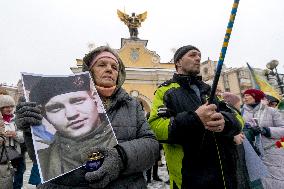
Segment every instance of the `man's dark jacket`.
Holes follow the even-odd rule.
[[[175,74],[172,79],[162,84],[156,91],[149,122],[159,141],[165,143],[164,147],[167,163],[169,170],[172,188],[193,189],[221,188],[234,189],[245,188],[245,186],[240,186],[237,181],[237,174],[236,170],[238,158],[237,153],[236,146],[233,141],[233,136],[239,133],[241,129],[240,123],[235,117],[231,109],[226,106],[226,104],[215,99],[214,102],[224,117],[225,121],[225,127],[223,131],[219,133],[217,132],[213,133],[205,129],[199,117],[195,112],[201,105],[205,103],[210,93],[210,86],[201,81],[199,77],[192,77]],[[172,116],[167,118],[158,116],[158,109],[165,106],[170,111]],[[198,87],[200,95],[192,89],[191,84]]]

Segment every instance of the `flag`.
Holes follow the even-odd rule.
[[[266,80],[259,75],[254,72],[254,71],[248,63],[247,64],[247,65],[254,81],[255,83],[256,88],[255,86],[255,88],[260,90],[264,92],[264,93],[272,96],[276,98],[280,101],[282,98],[279,94],[277,90],[270,85]]]

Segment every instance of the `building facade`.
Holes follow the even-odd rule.
[[[153,96],[154,98],[154,93],[158,86],[165,81],[171,78],[175,70],[174,64],[170,62],[168,63],[160,63],[160,56],[154,51],[149,50],[147,47],[148,40],[142,40],[137,38],[133,39],[127,39],[121,38],[121,48],[116,50],[125,65],[126,71],[126,79],[123,88],[131,95],[139,100],[143,105],[145,112],[149,112],[151,107]],[[71,67],[72,73],[79,73],[82,69],[82,59],[76,59],[76,67]]]
[[[16,86],[11,86],[4,83],[0,83],[0,90],[3,90],[8,92],[8,94],[12,96],[15,100],[17,103],[17,101],[19,97],[22,93],[18,92],[21,90],[19,90],[19,86],[18,85]]]
[[[148,40],[143,40],[136,38],[135,39],[129,38],[128,39],[122,38],[121,41],[121,48],[116,50],[125,65],[126,71],[126,79],[123,88],[131,95],[139,100],[144,105],[145,112],[149,112],[150,110],[155,91],[160,84],[169,79],[170,79],[175,72],[175,66],[171,59],[168,63],[160,63],[160,56],[154,51],[149,50],[147,47]],[[228,68],[223,64],[222,72],[219,81],[217,90],[231,92],[240,96],[246,89],[253,88],[255,85],[247,67],[233,68]],[[215,74],[217,63],[217,61],[214,61],[209,59],[201,63],[200,73],[203,79],[207,84],[212,85]],[[20,96],[23,95],[23,88],[21,82],[18,82],[17,86],[8,86],[4,84],[0,84],[0,87],[5,89],[15,98],[16,102]],[[76,65],[70,68],[74,74],[82,71],[82,66],[83,62],[82,59],[76,59]],[[263,75],[263,70],[259,69],[255,69],[256,72]],[[275,82],[270,84],[275,85]]]
[[[250,88],[254,88],[256,86],[253,82],[253,80],[249,70],[247,67],[233,68],[227,68],[226,65],[223,65],[217,89],[224,92],[231,92],[240,96],[246,90]],[[209,59],[201,63],[201,73],[203,80],[207,83],[211,85],[216,71],[217,61],[214,61]],[[255,71],[259,74],[263,74],[261,69],[255,69]]]
[[[126,68],[126,79],[123,88],[130,94],[140,100],[143,105],[146,112],[150,111],[151,106],[155,91],[160,84],[171,78],[175,71],[175,67],[172,60],[167,63],[160,63],[160,56],[154,51],[149,50],[147,47],[148,40],[134,39],[127,39],[121,38],[121,48],[116,50],[124,63]],[[255,87],[252,77],[248,68],[246,67],[232,68],[228,68],[224,64],[222,70],[218,85],[217,90],[223,92],[231,92],[241,97],[243,92],[248,89]],[[201,63],[200,73],[203,79],[207,84],[212,85],[216,70],[217,62],[209,59]],[[79,73],[82,69],[82,59],[76,59],[76,67],[71,67],[72,73]],[[263,75],[265,73],[260,69],[254,69],[257,74]]]

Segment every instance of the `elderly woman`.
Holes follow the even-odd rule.
[[[114,50],[106,46],[102,46],[95,49],[85,56],[83,60],[84,64],[83,71],[89,70],[94,80],[98,92],[103,102],[117,139],[119,144],[112,148],[92,148],[86,153],[90,153],[99,151],[104,154],[104,161],[101,167],[96,171],[90,172],[80,169],[74,171],[56,179],[41,185],[37,188],[67,189],[72,188],[80,189],[93,188],[101,188],[122,189],[129,188],[134,189],[139,188],[147,188],[145,180],[142,173],[153,165],[158,156],[159,150],[159,145],[150,129],[141,106],[139,102],[133,98],[121,87],[125,79],[125,69],[122,61]],[[34,103],[28,102],[22,102],[17,107],[17,122],[24,130],[28,130],[31,125],[39,125],[41,118],[39,112]],[[87,156],[82,156],[82,164],[87,160]]]
[[[275,147],[275,142],[284,136],[284,122],[279,112],[275,109],[267,106],[261,103],[261,101],[265,96],[263,92],[259,90],[255,89],[249,89],[244,92],[244,105],[242,110],[243,118],[245,119],[247,127],[251,128],[255,137],[255,145],[258,152],[263,162],[267,167],[270,175],[262,179],[261,180],[262,184],[265,189],[283,188],[284,184],[284,149]]]
[[[6,146],[10,146],[15,148],[18,152],[20,155],[21,153],[20,143],[24,143],[23,132],[19,130],[15,124],[15,117],[13,113],[14,113],[15,103],[14,99],[10,95],[0,94],[0,135],[4,136],[6,141]],[[23,185],[23,176],[25,169],[25,162],[24,157],[20,156],[19,158],[12,160],[12,164],[15,169],[16,167],[16,171],[14,177],[13,187],[14,189],[18,189],[22,187]],[[0,181],[0,185],[3,186],[1,183]],[[3,174],[2,172],[1,175]]]

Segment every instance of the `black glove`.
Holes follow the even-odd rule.
[[[260,134],[261,134],[262,130],[259,126],[255,126],[251,127],[251,128],[253,132],[254,136],[256,136]]]
[[[82,153],[81,158],[82,160],[86,162],[89,155],[95,152],[99,152],[103,154],[104,155],[104,159],[103,163],[99,169],[95,171],[91,172],[87,172],[85,175],[85,179],[90,182],[90,187],[93,188],[105,188],[109,183],[118,178],[118,177],[120,173],[123,168],[123,162],[116,148],[115,148],[93,147],[95,148],[92,148],[86,152]]]
[[[18,105],[17,103],[15,114],[16,114],[15,122],[16,126],[22,130],[25,130],[30,128],[30,126],[37,125],[41,125],[42,121],[42,117],[40,109],[37,106],[35,102],[26,102],[25,103],[24,98],[20,98],[19,101]]]
[[[160,117],[165,117],[170,118],[168,117],[176,116],[176,112],[175,112],[172,110],[166,107],[162,107],[158,108],[157,116],[158,115]]]
[[[72,171],[59,177],[54,179],[49,182],[44,184],[46,187],[50,184],[51,185],[55,185],[59,188],[67,188],[68,185],[68,188],[75,188],[79,186],[84,187],[88,187],[89,184],[87,180],[86,182],[85,175],[86,171],[85,168],[81,167],[80,168]],[[56,188],[55,186],[51,186],[47,188]],[[46,188],[44,187],[37,187],[37,189],[42,188]]]
[[[269,138],[271,137],[271,132],[269,127],[263,127],[261,131],[261,134],[266,137]]]
[[[252,131],[253,129],[253,134],[256,136],[260,134],[261,134],[266,137],[268,138],[271,137],[271,133],[269,128],[267,127],[262,127],[262,128],[258,126],[254,126],[256,127],[251,127]]]

